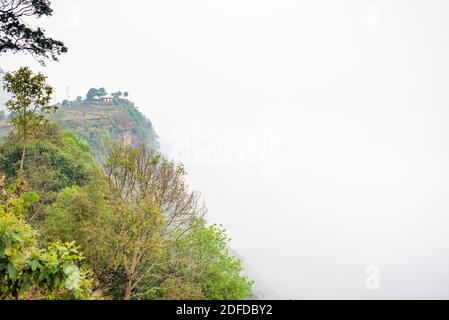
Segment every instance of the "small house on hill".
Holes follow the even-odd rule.
[[[99,99],[104,103],[112,103],[113,100],[113,96],[109,95],[105,95],[107,96],[103,96]]]
[[[104,95],[106,96],[102,96],[100,97],[96,96],[92,99],[95,101],[103,104],[109,104],[113,102],[113,96],[109,95]]]

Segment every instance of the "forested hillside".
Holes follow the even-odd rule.
[[[90,145],[93,156],[100,162],[104,160],[108,150],[112,143],[116,142],[134,146],[145,144],[153,149],[157,149],[159,145],[158,138],[150,120],[145,117],[137,108],[133,102],[126,97],[122,97],[122,92],[117,92],[110,95],[106,94],[105,89],[90,89],[85,98],[79,97],[73,101],[65,100],[59,104],[56,113],[49,115],[52,122],[58,124],[62,129],[66,129],[72,131]],[[11,129],[11,125],[7,120],[6,113],[0,120],[0,138],[6,136]]]
[[[242,262],[231,254],[228,247],[230,240],[222,226],[207,221],[205,204],[201,195],[186,184],[184,166],[166,158],[158,151],[158,138],[151,123],[128,98],[128,92],[116,92],[108,94],[105,88],[91,88],[84,97],[53,105],[54,90],[43,73],[35,73],[27,66],[5,72],[1,69],[3,91],[0,98],[0,299],[245,299],[253,297],[252,281],[243,275]],[[2,0],[0,14],[0,53],[28,52],[44,67],[46,60],[58,61],[58,56],[68,51],[63,42],[46,36],[45,30],[25,22],[23,18],[51,16],[50,2],[46,0],[22,1]]]
[[[50,103],[53,91],[43,74],[35,74],[26,66],[4,76],[4,87],[11,95],[5,105],[10,115],[2,123],[6,135],[0,145],[0,299],[243,299],[252,297],[252,282],[244,275],[241,261],[230,254],[228,247],[229,238],[222,226],[207,223],[205,203],[199,193],[191,191],[184,180],[185,172],[182,164],[170,161],[157,151],[157,138],[150,122],[124,97],[99,94],[54,106]]]

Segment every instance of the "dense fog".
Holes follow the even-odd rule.
[[[163,152],[186,165],[190,187],[201,192],[208,207],[208,220],[225,226],[232,238],[232,247],[243,260],[260,298],[375,298],[449,298],[449,1],[313,1],[275,0],[178,1],[53,0],[54,16],[44,22],[47,32],[54,37],[63,39],[70,51],[57,63],[49,62],[44,70],[28,55],[3,55],[0,68],[12,70],[25,63],[49,75],[49,81],[56,89],[57,101],[83,95],[92,87],[105,87],[111,90],[127,90],[142,112],[152,121],[160,138]]]

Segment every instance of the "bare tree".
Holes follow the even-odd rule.
[[[164,247],[164,239],[177,240],[187,234],[197,219],[203,216],[206,210],[199,194],[190,191],[184,180],[185,171],[182,165],[176,164],[166,159],[156,152],[143,145],[139,147],[114,146],[105,164],[105,170],[111,193],[111,197],[117,224],[116,231],[118,233],[115,258],[117,268],[122,267],[125,271],[125,299],[131,299],[134,287],[151,275],[152,269],[151,262],[157,261],[156,257]]]

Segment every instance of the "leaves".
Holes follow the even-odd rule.
[[[30,53],[33,57],[38,58],[40,63],[44,66],[43,58],[49,58],[53,60],[57,60],[57,56],[68,51],[61,41],[46,37],[43,29],[39,28],[32,28],[29,24],[24,21],[26,17],[33,16],[38,18],[44,15],[49,16],[53,13],[48,0],[19,1],[5,0],[2,3],[2,9],[0,12],[0,53],[7,52],[14,52],[24,51]]]
[[[9,255],[9,254],[11,247],[11,240],[9,236],[5,234],[3,237],[3,241],[5,246],[5,250],[4,251],[5,255]]]
[[[40,265],[40,264],[38,260],[38,259],[35,258],[29,261],[31,262],[29,263],[31,267],[31,269],[33,272],[37,270],[37,269]]]
[[[25,294],[33,287],[38,288],[40,293],[52,297],[64,296],[75,298],[85,298],[90,292],[90,281],[87,274],[76,265],[84,259],[78,248],[73,242],[62,243],[58,242],[49,243],[47,248],[40,248],[37,244],[38,234],[23,219],[23,203],[30,199],[30,194],[24,193],[17,198],[13,198],[8,194],[4,200],[0,200],[0,298],[17,298]]]
[[[26,139],[28,134],[32,133],[37,127],[44,125],[47,121],[45,117],[46,115],[55,111],[57,107],[50,104],[53,92],[53,88],[46,83],[46,77],[41,73],[35,74],[27,67],[22,67],[14,73],[6,73],[4,77],[4,89],[8,91],[12,96],[5,104],[9,111],[14,113],[16,116],[10,120],[22,137],[22,139]]]
[[[24,167],[24,163],[26,152],[26,143],[36,130],[46,125],[48,121],[46,115],[56,111],[56,107],[50,104],[53,91],[52,87],[46,84],[46,77],[41,73],[34,75],[32,71],[27,67],[22,67],[14,73],[6,73],[4,77],[4,89],[11,93],[11,98],[5,104],[8,110],[15,115],[10,121],[15,128],[23,144],[21,158],[19,175],[23,179]]]
[[[10,279],[14,281],[16,278],[16,269],[14,265],[10,262],[9,262],[7,266],[7,270],[9,274]]]

